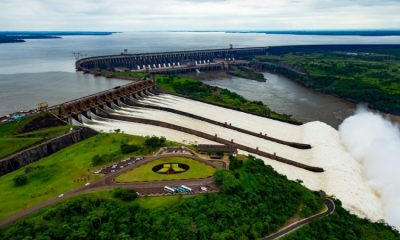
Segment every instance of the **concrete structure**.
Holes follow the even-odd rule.
[[[90,111],[96,112],[97,108],[103,108],[108,105],[110,108],[112,103],[122,99],[122,98],[144,94],[148,91],[155,91],[155,82],[151,79],[144,79],[122,86],[116,87],[112,89],[104,91],[94,94],[77,99],[58,105],[49,108],[48,110],[56,116],[61,119],[65,121],[71,122],[72,118],[76,118],[79,122],[81,119],[81,113],[89,118],[90,118]]]
[[[80,59],[76,63],[76,69],[79,71],[83,71],[88,72],[92,69],[107,69],[111,70],[118,69],[124,69],[128,68],[132,71],[156,73],[168,74],[177,73],[182,73],[196,71],[203,71],[222,70],[227,68],[231,65],[244,65],[248,63],[245,61],[238,61],[237,58],[258,55],[265,55],[269,47],[236,48],[232,47],[227,49],[218,49],[200,50],[188,51],[166,52],[153,53],[133,54],[124,54],[92,57]]]
[[[224,153],[231,153],[229,154],[237,153],[237,148],[231,145],[226,145],[208,144],[199,144],[197,148],[198,151],[201,152],[211,153],[213,154],[221,152]]]

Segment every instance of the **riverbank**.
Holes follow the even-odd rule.
[[[267,81],[266,80],[263,74],[259,72],[258,72],[253,69],[249,67],[231,66],[230,67],[227,73],[233,76],[241,77],[241,78],[258,81],[263,82]]]
[[[187,76],[173,75],[172,76],[156,75],[156,84],[162,91],[173,94],[177,94],[200,101],[245,112],[269,118],[276,120],[299,125],[301,122],[291,116],[291,115],[274,112],[265,104],[259,101],[250,101],[239,95],[228,90],[210,86]],[[93,70],[103,76],[136,80],[139,78],[150,77],[150,75],[145,73],[123,72],[118,72],[100,71]]]
[[[254,62],[260,67],[268,71],[279,73],[298,83],[326,94],[330,94],[356,103],[364,102],[368,104],[370,108],[397,115],[400,115],[400,85],[398,81],[400,80],[400,73],[398,70],[400,66],[400,46],[395,46],[386,48],[370,47],[360,48],[353,52],[345,52],[329,50],[324,51],[318,50],[302,52],[302,50],[296,50],[299,52],[283,53],[277,53],[273,55],[261,56],[254,57]]]

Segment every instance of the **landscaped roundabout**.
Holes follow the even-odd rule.
[[[214,175],[216,169],[211,164],[207,164],[191,158],[185,157],[164,157],[152,161],[131,170],[122,174],[115,178],[115,182],[135,182],[158,181],[172,180],[189,179],[195,179],[206,178]]]

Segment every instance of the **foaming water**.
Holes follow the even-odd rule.
[[[369,185],[375,190],[382,200],[384,209],[385,219],[390,225],[394,225],[398,229],[400,229],[400,176],[399,172],[400,168],[400,131],[399,126],[382,117],[381,115],[371,112],[364,108],[359,108],[355,114],[344,121],[339,128],[340,134],[342,141],[354,158],[360,162],[365,172],[365,177],[368,181]]]

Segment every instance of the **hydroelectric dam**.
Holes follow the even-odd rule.
[[[257,132],[253,129],[227,122],[232,120],[227,117],[221,120],[200,112],[190,112],[188,108],[183,109],[168,105],[170,95],[161,92],[156,88],[155,83],[152,79],[143,79],[123,86],[94,94],[51,107],[47,110],[60,119],[71,123],[87,125],[96,129],[96,126],[90,125],[97,121],[116,122],[131,124],[128,130],[135,134],[143,133],[142,128],[157,127],[143,135],[158,135],[166,129],[169,133],[165,137],[170,138],[182,134],[191,139],[195,138],[212,143],[228,145],[246,152],[258,155],[286,164],[312,172],[324,172],[322,168],[309,165],[303,161],[290,160],[296,157],[297,153],[305,153],[312,148],[310,144],[283,139],[267,132]],[[190,100],[194,103],[191,107],[205,108],[213,108],[213,105]],[[167,106],[160,106],[156,104],[147,101],[166,102]],[[287,123],[279,123],[283,126],[298,127]],[[182,97],[175,96],[178,100],[189,101]],[[136,115],[131,113],[136,111],[143,114]],[[288,149],[294,152],[288,155]],[[114,130],[120,127],[116,127],[108,130]],[[242,141],[247,138],[252,140]],[[272,122],[279,122],[272,120],[268,120]],[[202,126],[199,129],[196,125]],[[256,147],[258,143],[260,147]],[[238,112],[233,110],[229,111]]]
[[[199,71],[207,71],[224,70],[228,69],[230,65],[236,65],[240,66],[249,64],[243,60],[237,60],[241,58],[258,55],[265,55],[268,51],[268,47],[233,48],[231,44],[230,48],[222,49],[214,49],[183,51],[147,53],[133,54],[129,54],[126,52],[116,55],[99,56],[79,59],[76,63],[76,69],[79,71],[90,72],[96,74],[96,71],[105,69],[109,70],[120,71],[147,72],[157,74],[170,74],[185,73]]]
[[[249,153],[254,154],[313,172],[324,172],[323,168],[309,165],[306,161],[295,161],[296,154],[287,155],[285,149],[290,149],[294,152],[300,153],[311,149],[311,145],[286,136],[282,138],[266,131],[256,131],[245,126],[234,125],[229,117],[222,119],[215,119],[216,116],[207,116],[199,112],[192,113],[187,109],[178,109],[172,105],[160,106],[142,101],[146,99],[169,102],[168,95],[157,89],[154,78],[138,79],[132,83],[77,99],[49,108],[51,113],[61,119],[70,123],[91,124],[98,120],[114,121],[135,124],[138,133],[142,127],[156,126],[158,130],[148,135],[167,130],[175,134],[170,134],[167,138],[182,134],[189,138],[204,140],[213,143],[228,145]],[[199,70],[223,70],[232,65],[243,65],[247,62],[239,59],[250,56],[267,54],[268,47],[236,48],[231,47],[227,49],[217,49],[137,54],[127,54],[92,57],[81,59],[76,62],[77,70],[94,74],[103,69],[117,71],[123,69],[123,71],[145,72],[154,74],[167,73],[173,74],[184,73]],[[148,114],[138,116],[134,114],[125,114],[132,111],[148,112]],[[203,103],[195,101],[193,108],[201,107]],[[297,126],[282,122],[282,126],[296,127]],[[247,138],[252,139],[255,144],[242,140]],[[190,123],[197,123],[203,127],[198,128]],[[183,97],[175,96],[183,101],[187,100]],[[269,120],[271,123],[279,121]],[[159,115],[153,118],[154,113]],[[258,146],[258,141],[263,142]],[[211,104],[206,108],[212,108]]]

